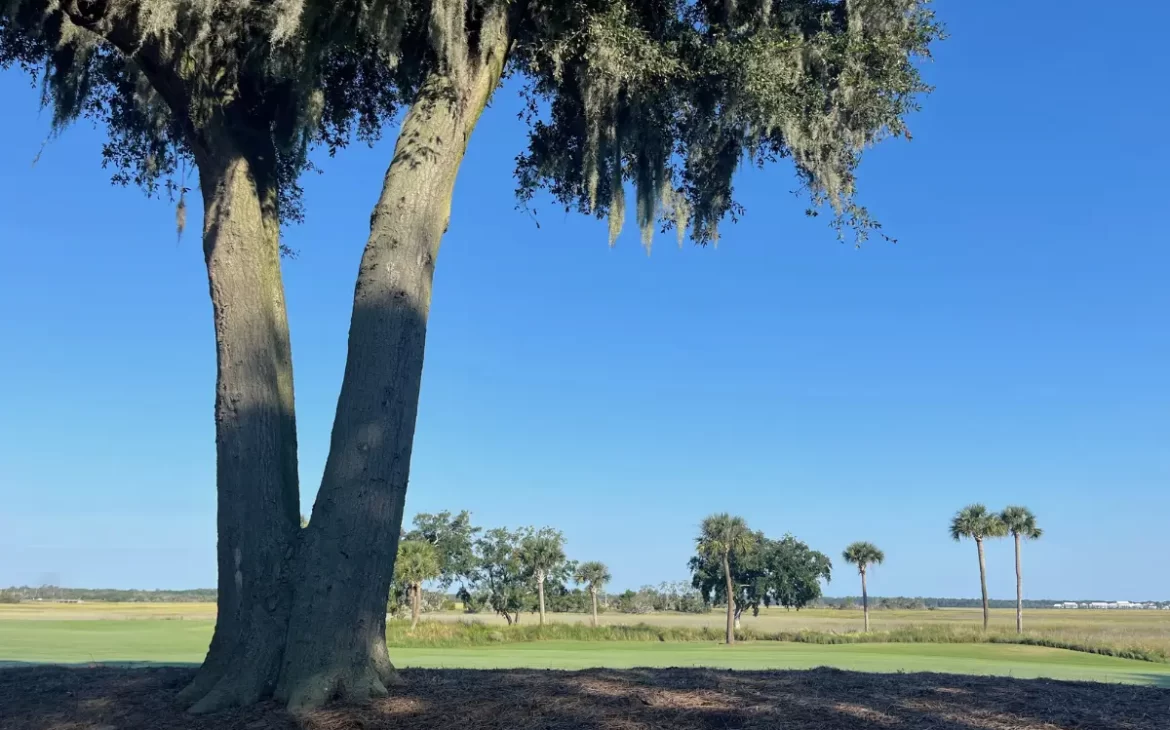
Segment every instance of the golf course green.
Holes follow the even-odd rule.
[[[927,643],[818,645],[767,641],[750,642],[731,647],[708,643],[542,641],[456,648],[391,648],[392,658],[399,667],[442,668],[537,668],[560,669],[655,667],[704,667],[751,670],[776,669],[801,669],[823,666],[871,672],[933,672],[1132,683],[1170,686],[1170,666],[1059,649],[1005,644],[931,644]],[[40,621],[0,621],[0,666],[30,663],[59,663],[194,664],[202,660],[213,625],[209,620]]]

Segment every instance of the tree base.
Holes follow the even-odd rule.
[[[348,704],[362,703],[389,696],[389,688],[401,686],[403,681],[397,672],[387,661],[387,668],[379,670],[372,662],[363,668],[344,667],[326,668],[304,677],[290,677],[283,680],[276,696],[292,714],[302,714],[319,708],[331,702],[340,702]]]

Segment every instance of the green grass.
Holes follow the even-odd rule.
[[[859,638],[861,611],[820,609],[792,611],[775,608],[762,610],[760,616],[744,616],[744,631],[754,636],[820,643],[871,641],[957,642],[1018,641],[1014,631],[1014,610],[992,609],[990,633],[984,636],[979,630],[982,618],[979,609],[903,610],[877,610],[872,612],[873,635]],[[1170,611],[1105,611],[1034,609],[1025,611],[1026,634],[1025,643],[1155,661],[1170,661]],[[712,640],[721,635],[724,616],[714,611],[703,614],[658,613],[634,616],[607,611],[600,616],[603,632],[592,632],[588,627],[589,616],[581,614],[549,614],[550,627],[544,639],[585,640]],[[214,620],[215,606],[211,603],[106,603],[62,604],[29,602],[15,605],[0,604],[0,620],[134,620],[165,619],[175,621]],[[475,638],[445,637],[442,629],[420,631],[417,636],[400,639],[392,635],[392,641],[417,646],[462,646],[499,643],[487,638],[493,630],[504,631],[505,641],[527,640],[536,618],[526,614],[519,634],[507,633],[503,618],[489,614],[469,615],[449,612],[425,615],[428,622],[461,624],[471,620],[486,627]],[[650,630],[637,624],[650,624]]]
[[[824,666],[875,672],[921,671],[1139,683],[1170,686],[1170,666],[1044,647],[1001,644],[887,643],[822,644],[763,641],[728,647],[711,642],[594,641],[545,640],[527,643],[494,642],[482,645],[447,648],[435,646],[392,647],[392,657],[398,666],[442,668],[555,668],[559,669],[697,666],[737,669],[779,669]],[[210,620],[142,620],[126,621],[0,620],[0,665],[13,662],[62,663],[194,663],[202,659],[213,625]]]

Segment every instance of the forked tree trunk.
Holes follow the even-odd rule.
[[[592,625],[595,629],[598,625],[598,617],[597,594],[596,588],[591,586],[590,589],[592,609]]]
[[[866,578],[866,572],[863,568],[860,572],[862,589],[864,627],[864,631],[868,633],[870,629],[870,625],[868,609],[868,604]]]
[[[1016,586],[1016,623],[1017,633],[1023,633],[1022,581],[1021,548],[1021,543],[1020,534],[1014,534],[1015,552]]]
[[[545,576],[543,571],[537,573],[538,595],[539,621],[539,626],[543,627],[545,623]]]
[[[986,572],[984,552],[984,545],[982,539],[976,539],[980,573],[983,619],[983,629],[986,633],[989,627],[989,604],[986,577]]]
[[[284,664],[276,693],[294,711],[316,707],[331,699],[362,700],[387,694],[386,685],[395,678],[385,644],[385,606],[393,574],[404,506],[420,388],[434,268],[441,239],[447,227],[454,184],[471,133],[487,101],[499,82],[508,48],[506,7],[493,5],[478,34],[477,58],[469,61],[466,74],[457,77],[434,73],[424,84],[403,123],[379,201],[371,217],[371,231],[357,278],[346,366],[324,475],[299,559],[298,587],[293,605]]]
[[[725,551],[722,557],[723,568],[727,601],[726,628],[726,643],[732,646],[735,642],[734,609],[735,598],[734,595],[734,586],[730,567],[729,554]]]
[[[217,358],[215,410],[217,471],[218,589],[217,621],[209,652],[194,680],[178,697],[196,713],[253,703],[270,694],[278,677],[291,605],[289,565],[299,534],[299,499],[290,343],[280,268],[276,185],[263,160],[272,160],[271,150],[242,154],[225,135],[218,144],[197,154],[204,207],[203,243],[213,311]]]

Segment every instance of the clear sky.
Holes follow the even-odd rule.
[[[849,541],[868,538],[884,548],[888,560],[869,580],[876,594],[977,596],[975,548],[952,543],[945,530],[952,512],[971,501],[1032,506],[1048,534],[1025,551],[1026,592],[1033,597],[1170,599],[1170,286],[1170,182],[1168,6],[1148,0],[1120,13],[1083,1],[943,2],[936,5],[951,34],[925,72],[938,89],[911,122],[914,142],[887,143],[869,154],[861,170],[862,199],[900,242],[838,245],[822,221],[805,219],[787,166],[741,174],[737,187],[748,214],[714,249],[682,248],[664,236],[648,259],[632,226],[611,251],[603,224],[538,203],[539,228],[513,205],[512,161],[525,140],[514,86],[500,91],[471,142],[438,266],[408,512],[469,509],[482,526],[554,525],[565,531],[571,556],[608,562],[618,589],[684,577],[698,522],[711,511],[734,511],[775,537],[789,531],[836,558]],[[68,586],[170,588],[214,585],[214,340],[196,219],[176,241],[173,205],[109,185],[98,155],[103,135],[83,123],[50,143],[33,167],[49,124],[26,77],[0,73],[0,253],[0,586],[49,580]],[[285,234],[299,256],[284,265],[294,346],[304,511],[319,483],[342,372],[354,277],[392,140],[372,149],[354,148],[305,179],[308,220]],[[1014,594],[1010,546],[1005,540],[989,549],[990,586],[996,598]],[[856,593],[855,578],[839,560],[830,594]]]

